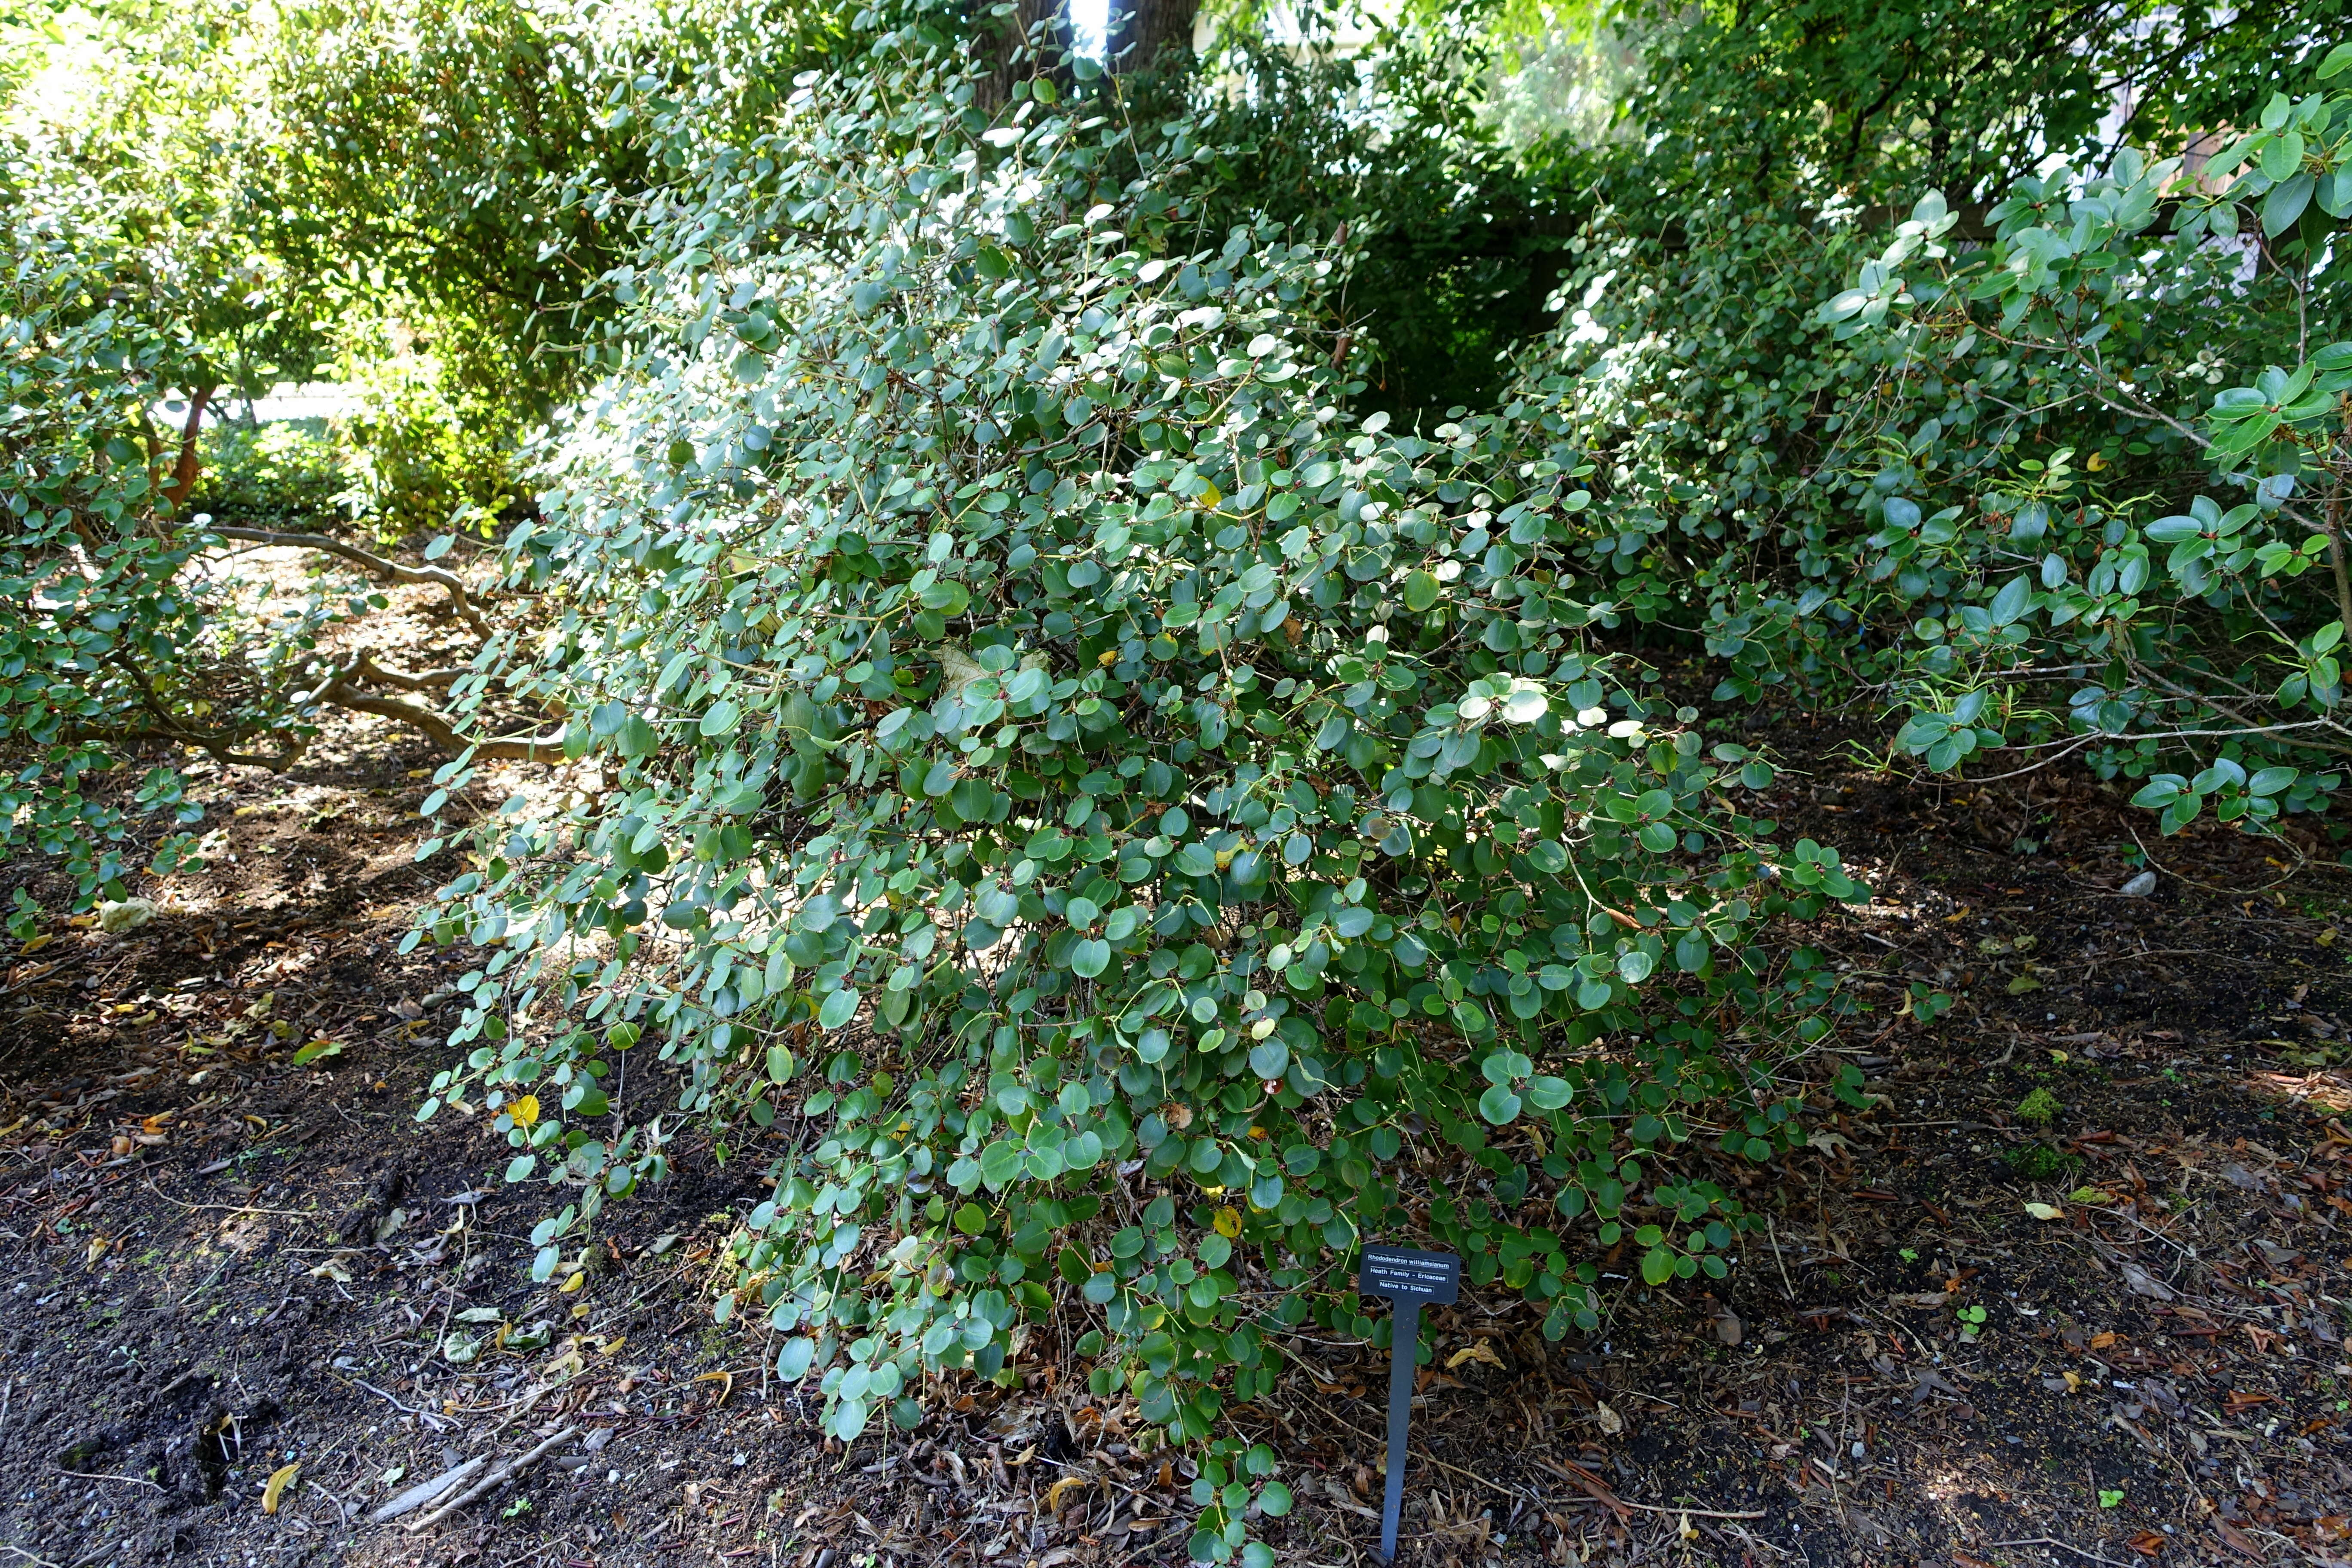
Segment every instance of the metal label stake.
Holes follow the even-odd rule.
[[[1387,1462],[1380,1554],[1383,1562],[1393,1562],[1400,1523],[1411,1405],[1417,1360],[1419,1314],[1423,1303],[1452,1304],[1457,1300],[1461,1261],[1455,1255],[1386,1246],[1367,1246],[1362,1253],[1359,1289],[1363,1294],[1384,1296],[1392,1301],[1392,1366],[1388,1415]]]

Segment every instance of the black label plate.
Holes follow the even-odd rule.
[[[1462,1259],[1452,1254],[1388,1246],[1370,1245],[1362,1250],[1359,1289],[1366,1294],[1438,1304],[1453,1304],[1457,1299]]]

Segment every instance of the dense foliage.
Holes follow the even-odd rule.
[[[0,545],[0,583],[11,613],[0,643],[0,740],[13,743],[0,807],[0,849],[35,847],[64,858],[82,906],[125,891],[123,849],[142,809],[194,820],[173,763],[181,747],[278,768],[301,754],[323,703],[383,713],[452,740],[429,681],[320,647],[325,630],[384,605],[359,578],[437,582],[470,625],[483,624],[453,573],[372,553],[422,533],[438,557],[452,528],[483,530],[515,503],[524,425],[577,381],[583,344],[608,300],[583,288],[614,252],[583,190],[635,179],[649,148],[625,102],[688,59],[730,84],[705,123],[746,134],[798,62],[826,47],[823,12],[498,6],[293,5],[261,14],[233,0],[183,5],[115,5],[44,29],[55,50],[8,54],[0,201],[13,257],[0,321],[13,395],[1,444],[14,474],[5,501],[20,523]],[[362,395],[333,452],[201,422],[234,399],[308,376],[325,361]],[[303,591],[274,603],[220,551],[225,542],[317,546],[321,566]],[[319,534],[340,513],[368,524],[357,545]],[[107,773],[133,765],[145,776],[136,794],[107,788]],[[493,752],[529,754],[530,740],[500,737]],[[174,864],[184,839],[166,834],[160,863]],[[36,918],[20,890],[17,926]]]
[[[516,451],[528,429],[582,382],[581,350],[610,300],[588,287],[627,242],[584,192],[644,184],[653,147],[625,106],[629,94],[694,68],[725,72],[729,99],[705,105],[711,127],[747,135],[772,108],[794,71],[829,48],[839,26],[825,7],[799,5],[580,5],[569,0],[380,4],[307,0],[283,8],[265,34],[256,74],[269,110],[270,249],[333,304],[341,323],[334,370],[365,398],[351,431],[350,504],[388,538],[439,531],[460,509],[496,515],[523,504]]]
[[[1060,1280],[1090,1308],[1076,1350],[1175,1438],[1210,1437],[1223,1405],[1272,1386],[1270,1332],[1314,1314],[1344,1331],[1373,1332],[1336,1268],[1368,1231],[1421,1230],[1466,1252],[1473,1281],[1524,1292],[1555,1334],[1596,1324],[1583,1236],[1637,1244],[1646,1279],[1717,1274],[1745,1214],[1675,1155],[1693,1137],[1761,1161],[1803,1137],[1765,1068],[1827,1026],[1829,978],[1809,954],[1757,938],[1858,891],[1829,849],[1777,847],[1737,802],[1770,772],[1641,697],[1637,667],[1602,652],[1561,568],[1589,496],[1519,409],[1411,437],[1341,414],[1346,357],[1323,342],[1332,258],[1268,225],[1202,231],[1193,170],[1213,163],[1213,117],[1131,133],[1106,87],[1025,81],[1000,122],[974,109],[974,61],[920,20],[879,34],[854,71],[811,79],[775,133],[747,149],[700,143],[688,103],[665,109],[692,178],[647,194],[604,382],[548,454],[541,518],[510,536],[515,575],[562,607],[542,638],[509,645],[502,678],[576,714],[564,750],[604,771],[601,794],[542,811],[518,796],[472,837],[478,859],[419,932],[496,950],[466,981],[468,1056],[428,1104],[478,1103],[517,1147],[509,1179],[547,1178],[570,1198],[539,1232],[544,1279],[613,1196],[661,1170],[661,1122],[612,1115],[613,1054],[657,1047],[693,1119],[798,1131],[741,1238],[720,1315],[754,1310],[784,1333],[783,1375],[823,1372],[831,1429],[850,1436],[881,1408],[910,1423],[927,1375],[1002,1370]],[[1286,1493],[1213,1470],[1199,1552],[1231,1555],[1249,1501],[1278,1513]]]
[[[1872,690],[1906,718],[1892,746],[1947,771],[1991,748],[2016,747],[2004,770],[2080,752],[2103,773],[2162,781],[2141,797],[2175,830],[2218,792],[2232,818],[2312,806],[2336,781],[2310,765],[2336,754],[2334,560],[2343,469],[2335,402],[2345,350],[2309,347],[2312,323],[2344,318],[2343,284],[2326,264],[2338,219],[2345,99],[2277,94],[2259,115],[2268,127],[2207,163],[2208,188],[2168,197],[2182,164],[2124,151],[2096,177],[2050,163],[1984,214],[1985,238],[1957,245],[1959,215],[1931,192],[1883,255],[1861,227],[1727,208],[1690,215],[1678,250],[1633,234],[1595,253],[1570,289],[1571,313],[1529,374],[1527,395],[1552,399],[1601,473],[1583,559],[1635,619],[1704,639],[1727,701],[1791,689],[1819,696]]]
[[[48,209],[23,199],[7,214],[10,259],[0,279],[0,504],[8,519],[0,547],[0,738],[9,773],[0,786],[0,852],[58,856],[76,886],[75,908],[125,895],[141,867],[125,860],[139,814],[162,811],[181,826],[197,820],[174,763],[189,749],[227,763],[282,768],[303,752],[321,702],[365,696],[349,685],[369,664],[320,650],[325,630],[383,606],[383,597],[340,575],[319,573],[290,595],[238,577],[208,519],[180,518],[170,490],[185,443],[150,416],[159,388],[178,384],[206,351],[175,312],[152,313],[153,298],[132,286],[148,273],[133,237],[99,226],[105,209],[94,202]],[[142,857],[167,871],[188,852],[187,835],[170,831]],[[11,930],[28,936],[42,912],[21,883],[15,890]],[[141,768],[136,789],[115,786],[105,775],[129,764]]]
[[[109,300],[109,269],[56,226],[29,214],[10,227],[11,260],[0,288],[0,375],[5,375],[0,499],[10,515],[0,542],[0,735],[11,742],[11,775],[0,788],[0,851],[32,847],[63,857],[86,898],[103,887],[122,893],[121,815],[97,801],[86,777],[110,765],[107,731],[141,724],[143,694],[123,682],[113,656],[122,643],[173,643],[187,635],[186,605],[163,589],[187,563],[186,546],[141,527],[161,486],[168,453],[154,448],[132,416],[147,395],[151,368],[171,357],[173,344]],[[162,803],[176,792],[170,772],[150,773],[142,795]]]
[[[1055,52],[1045,10],[908,4],[870,11],[307,1],[246,32],[228,5],[109,11],[107,112],[25,133],[7,162],[0,567],[0,845],[66,855],[85,900],[127,885],[121,797],[92,780],[185,746],[281,763],[332,702],[414,722],[451,749],[428,813],[480,790],[490,757],[566,761],[558,792],[520,792],[433,844],[465,857],[407,940],[476,946],[458,1047],[422,1114],[478,1113],[550,1198],[537,1273],[576,1269],[606,1205],[660,1174],[682,1124],[767,1163],[714,1305],[781,1334],[780,1374],[821,1379],[831,1432],[917,1420],[937,1378],[998,1377],[1045,1334],[1174,1440],[1204,1445],[1197,1555],[1265,1561],[1244,1516],[1288,1507],[1273,1454],[1242,1445],[1228,1412],[1273,1387],[1283,1330],[1381,1337],[1345,1271],[1367,1235],[1423,1237],[1463,1252],[1474,1288],[1518,1293],[1555,1338],[1597,1324],[1595,1249],[1625,1245],[1649,1283],[1723,1273],[1748,1218],[1732,1189],[1804,1141],[1807,1109],[1861,1084],[1799,1067],[1849,1005],[1800,929],[1864,893],[1831,847],[1782,843],[1749,806],[1773,771],[1665,687],[1664,666],[1704,669],[1712,704],[1831,703],[1876,716],[1889,763],[1983,776],[2067,763],[2125,780],[2168,831],[2211,812],[2259,832],[2326,815],[2340,780],[2352,360],[2336,251],[2352,203],[2352,108],[2339,7],[1791,5],[1610,14],[1647,52],[1616,124],[1579,143],[1495,113],[1496,11],[1401,16],[1357,58],[1266,42],[1246,7],[1206,65],[1111,76]],[[384,556],[327,532],[299,445],[159,428],[157,395],[259,383],[326,357],[373,389],[341,493]],[[483,642],[468,669],[402,675],[338,647],[335,626],[382,602],[325,574],[297,604],[256,605],[225,576],[224,543],[286,542],[383,577],[435,580]],[[496,602],[394,546],[505,520]],[[168,765],[135,803],[186,813]],[[222,66],[153,85],[173,49]],[[547,714],[562,736],[482,734]],[[194,488],[207,450],[240,468]]]
[[[1360,412],[1385,411],[1406,427],[1433,428],[1454,408],[1491,408],[1513,379],[1515,350],[1545,333],[1557,312],[1548,302],[1569,264],[1574,218],[1588,209],[1589,157],[1552,139],[1514,150],[1484,111],[1486,91],[1504,53],[1485,29],[1486,10],[1471,8],[1381,26],[1364,54],[1342,55],[1314,29],[1300,47],[1277,47],[1248,30],[1234,31],[1207,68],[1243,86],[1219,111],[1219,180],[1202,195],[1213,222],[1276,221],[1296,236],[1347,240],[1346,282],[1328,305],[1360,357]]]
[[[1654,47],[1643,88],[1626,107],[1654,143],[1645,169],[1678,197],[1712,188],[1752,209],[1790,192],[1818,202],[1835,193],[1884,202],[1904,189],[1939,185],[1954,203],[1990,201],[2048,154],[2077,156],[2100,168],[2124,145],[2176,147],[2225,125],[2244,122],[2306,49],[2341,35],[2347,18],[2343,0],[2272,0],[2215,13],[2135,0],[2088,0],[2055,5],[2016,0],[1872,5],[1848,0],[1774,0],[1770,3],[1693,10],[1633,3],[1623,9],[1651,21]]]

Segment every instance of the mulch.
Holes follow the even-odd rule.
[[[1769,1224],[1723,1282],[1648,1290],[1623,1255],[1606,1258],[1604,1326],[1555,1345],[1509,1298],[1477,1294],[1424,1315],[1402,1560],[1428,1563],[2330,1563],[2352,1558],[2345,1222],[2352,1218],[2347,872],[2315,835],[2282,846],[2210,829],[2159,842],[2115,790],[2076,773],[1974,787],[1893,779],[1841,755],[1832,729],[1797,722],[1769,735],[1797,764],[1769,803],[1787,827],[1842,847],[1879,893],[1869,911],[1816,932],[1872,1008],[1791,1073],[1821,1079],[1847,1060],[1864,1070],[1872,1109],[1822,1118],[1811,1145],[1767,1173],[1683,1154],[1680,1172],[1736,1183]],[[845,1450],[815,1433],[815,1390],[778,1384],[765,1332],[712,1323],[707,1281],[737,1216],[761,1195],[761,1148],[677,1143],[675,1178],[619,1209],[576,1277],[533,1286],[526,1272],[544,1193],[502,1187],[503,1143],[461,1118],[412,1119],[436,1067],[464,952],[397,953],[411,902],[455,865],[414,858],[434,756],[372,725],[335,730],[290,773],[205,777],[214,868],[148,889],[163,912],[120,935],[58,919],[0,970],[0,1541],[15,1562],[66,1568],[143,1561],[529,1564],[1125,1564],[1184,1561],[1193,1475],[1119,1400],[1094,1399],[1041,1326],[1018,1388],[950,1386],[913,1433],[873,1431]],[[1387,1353],[1313,1333],[1293,1339],[1283,1386],[1238,1418],[1281,1448],[1299,1507],[1261,1528],[1285,1563],[1369,1563],[1377,1540]],[[558,1437],[532,1465],[418,1531],[369,1515],[417,1482],[480,1457],[467,1484]],[[1958,998],[1933,1023],[1903,1010],[1915,981]],[[0,872],[61,908],[45,866]],[[2153,894],[2117,890],[2153,863]]]

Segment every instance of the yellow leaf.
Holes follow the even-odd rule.
[[[2083,1381],[2079,1373],[2070,1370],[2061,1373],[2070,1394],[2079,1392]]]
[[[278,1511],[284,1493],[293,1483],[300,1467],[299,1462],[287,1465],[274,1471],[268,1478],[263,1493],[262,1509],[265,1514],[273,1515]]]
[[[540,1117],[540,1106],[535,1095],[526,1094],[509,1102],[506,1109],[517,1125],[527,1128],[534,1125]]]
[[[1218,1208],[1213,1216],[1213,1227],[1218,1234],[1232,1238],[1239,1236],[1241,1229],[1241,1216],[1234,1207],[1227,1205]]]
[[[1446,1363],[1448,1370],[1455,1369],[1465,1363],[1474,1362],[1502,1368],[1505,1364],[1493,1348],[1490,1342],[1482,1339],[1468,1347],[1454,1352]]]
[[[2065,1214],[2062,1207],[2040,1202],[2027,1202],[2023,1205],[2027,1213],[2035,1219],[2047,1222],[2063,1219]]]
[[[587,1277],[584,1271],[573,1273],[559,1289],[560,1293],[574,1293],[583,1287]]]
[[[1223,498],[1221,492],[1213,484],[1205,484],[1194,500],[1196,505],[1205,510],[1217,507]]]
[[[2085,466],[2089,471],[2095,472],[2104,470],[2107,466],[2107,460],[2103,454],[2094,453],[2089,456]]]
[[[19,951],[23,953],[28,954],[38,951],[54,941],[53,933],[41,933],[26,941]]]
[[[1090,1489],[1094,1483],[1092,1478],[1073,1475],[1063,1477],[1053,1483],[1047,1489],[1045,1499],[1046,1511],[1050,1513],[1058,1512],[1071,1492]]]

